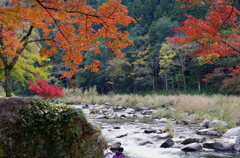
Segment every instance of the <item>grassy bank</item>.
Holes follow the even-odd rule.
[[[240,124],[240,115],[239,117],[240,109],[240,97],[235,96],[213,95],[209,96],[203,95],[193,95],[187,94],[169,95],[149,94],[151,95],[122,94],[118,94],[98,95],[95,89],[93,88],[88,91],[82,92],[82,89],[65,89],[65,91],[68,95],[60,99],[54,100],[58,103],[75,104],[83,103],[94,104],[103,104],[107,102],[111,103],[111,105],[119,105],[129,107],[149,107],[158,110],[158,114],[167,117],[171,117],[178,118],[185,117],[186,112],[191,113],[196,113],[199,119],[204,119],[206,118],[211,120],[215,119],[219,119],[228,122],[231,127],[235,126]],[[163,106],[164,107],[168,106],[178,110],[182,113],[177,112],[177,113],[170,110],[164,110]]]

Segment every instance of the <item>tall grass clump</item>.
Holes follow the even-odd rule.
[[[174,132],[173,125],[171,121],[168,121],[165,126],[165,131],[168,131],[169,133],[169,137],[172,138],[174,137]]]

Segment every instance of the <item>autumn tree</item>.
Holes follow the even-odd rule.
[[[16,85],[14,88],[16,89],[14,90],[19,90],[25,87],[26,85],[26,81],[29,80],[34,80],[37,78],[47,80],[49,75],[49,71],[52,67],[52,66],[41,63],[47,62],[50,60],[40,56],[40,51],[42,47],[41,44],[37,43],[29,43],[27,47],[23,51],[21,56],[19,56],[18,61],[15,65],[12,70],[12,82],[13,86]],[[5,79],[4,71],[4,66],[2,62],[2,60],[0,60],[0,81],[4,81]],[[32,32],[32,37],[29,38],[29,40],[33,40],[34,38],[38,38],[40,34],[39,33],[35,28]],[[18,35],[19,34],[23,34],[22,33],[27,30],[17,30]]]
[[[185,15],[188,19],[182,23],[180,27],[175,29],[176,32],[181,32],[186,36],[180,37],[170,37],[169,40],[180,45],[194,41],[197,41],[199,44],[199,48],[195,51],[192,52],[192,54],[200,58],[204,59],[206,63],[210,63],[214,60],[224,57],[229,56],[235,58],[239,58],[240,54],[240,44],[239,46],[240,36],[239,18],[240,11],[234,7],[236,2],[235,0],[208,0],[204,1],[198,0],[182,0],[183,2],[182,7],[194,7],[194,5],[208,5],[211,9],[207,15],[204,19],[197,19],[190,15]],[[239,66],[235,67],[239,69]]]
[[[105,45],[107,46],[117,55],[121,54],[120,50],[133,43],[128,38],[129,33],[125,31],[120,31],[117,26],[126,26],[135,20],[128,16],[127,8],[121,4],[121,0],[109,0],[96,8],[89,6],[85,0],[70,0],[66,1],[62,0],[10,0],[0,7],[0,55],[1,63],[4,67],[6,96],[11,96],[11,73],[20,56],[30,43],[45,42],[46,47],[42,48],[41,52],[41,56],[48,57],[59,52],[59,46],[64,50],[64,55],[63,60],[66,66],[71,67],[70,71],[64,73],[62,77],[71,76],[79,69],[79,65],[83,60],[83,54],[90,49],[94,51],[94,53],[100,53],[98,38],[105,38]],[[42,37],[30,40],[33,29],[40,29],[42,33]],[[98,69],[99,61],[93,61],[93,63],[86,66],[96,72]],[[22,34],[18,34],[16,30],[21,29],[28,30]]]

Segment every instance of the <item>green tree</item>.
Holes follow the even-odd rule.
[[[183,87],[186,91],[187,85],[186,76],[186,72],[188,69],[187,64],[188,64],[190,60],[190,56],[187,54],[195,49],[195,45],[192,43],[187,44],[183,45],[179,45],[171,42],[170,41],[166,41],[166,42],[162,44],[162,47],[159,52],[160,52],[160,62],[159,60],[160,68],[160,74],[164,77],[166,90],[168,90],[168,76],[170,76],[172,81],[172,87],[174,90],[173,77],[174,75],[175,77],[175,81],[177,81],[178,88],[179,86],[179,82],[182,88]]]
[[[129,62],[125,57],[119,58],[121,57],[116,57],[111,60],[110,60],[107,69],[106,67],[106,72],[108,75],[110,82],[109,80],[108,84],[112,85],[112,86],[114,90],[126,91],[131,91],[132,83],[129,82],[130,76],[130,74],[132,70],[131,64]]]

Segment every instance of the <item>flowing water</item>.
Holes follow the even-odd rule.
[[[174,147],[170,148],[160,148],[160,145],[167,139],[160,139],[159,134],[155,133],[144,133],[144,129],[154,129],[158,131],[165,128],[166,123],[161,123],[157,121],[150,119],[93,119],[87,116],[88,120],[93,124],[101,127],[102,133],[109,143],[114,144],[120,142],[122,147],[124,147],[124,153],[127,158],[240,158],[240,153],[217,152],[210,149],[204,149],[200,152],[185,152],[180,149],[180,142],[186,138],[190,138],[203,137],[196,134],[195,131],[197,129],[197,125],[194,127],[193,125],[189,126],[185,125],[173,124],[174,133],[174,137],[173,139],[175,143]],[[88,115],[89,111],[87,108],[83,111]],[[145,142],[145,145],[141,145]],[[206,139],[211,139],[210,137]]]
[[[105,136],[109,143],[113,144],[117,142],[121,143],[122,147],[124,147],[124,154],[129,158],[211,158],[235,158],[240,157],[240,154],[234,153],[215,152],[211,150],[204,149],[203,151],[199,152],[183,152],[179,147],[169,148],[160,148],[160,146],[166,139],[159,139],[158,134],[154,133],[147,134],[143,131],[148,128],[157,129],[163,129],[166,124],[162,123],[150,121],[147,123],[145,119],[144,122],[139,121],[135,122],[136,121],[122,120],[92,120],[94,124],[98,125],[101,127],[103,135]],[[195,134],[195,129],[187,126],[179,125],[174,124],[174,136],[173,140],[176,142],[180,142],[185,138],[179,138],[180,136],[188,138],[189,137],[202,137]],[[140,144],[149,140],[153,144],[148,144],[141,146]],[[115,138],[122,135],[127,135],[120,138]]]

